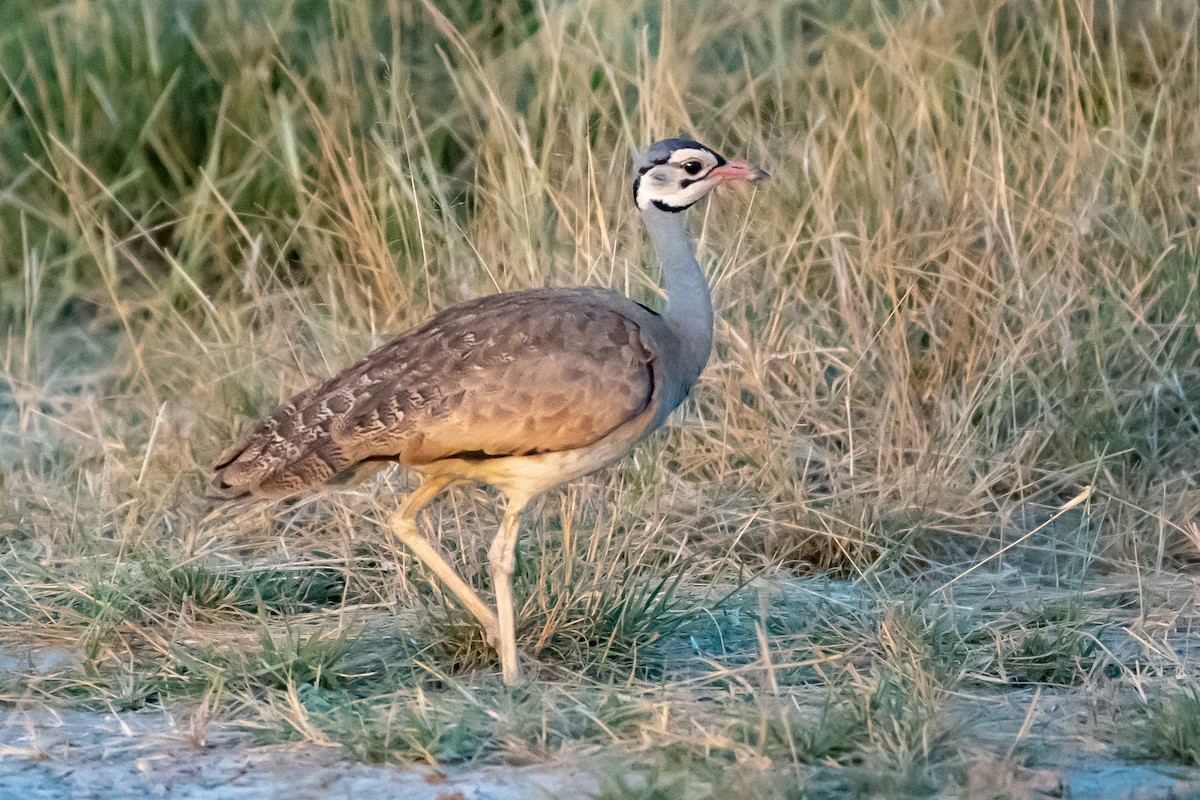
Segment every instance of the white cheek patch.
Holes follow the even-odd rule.
[[[673,208],[685,208],[695,203],[711,190],[711,185],[698,182],[685,187],[677,187],[668,191],[656,192],[650,201],[657,201]]]
[[[638,177],[635,192],[635,201],[638,207],[645,210],[655,206],[666,210],[679,211],[691,206],[706,195],[714,186],[704,178],[721,163],[721,158],[706,150],[686,147],[671,152],[668,162],[651,166]],[[693,174],[685,168],[688,163],[701,165]]]

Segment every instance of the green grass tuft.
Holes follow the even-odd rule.
[[[1148,707],[1146,718],[1136,733],[1146,757],[1171,762],[1192,767],[1200,767],[1200,691],[1192,685],[1169,692]]]

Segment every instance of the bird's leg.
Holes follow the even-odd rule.
[[[489,549],[489,566],[496,600],[499,637],[498,650],[501,662],[503,679],[506,684],[513,685],[519,680],[519,675],[515,631],[515,613],[512,589],[512,577],[515,565],[515,548],[519,532],[520,514],[526,502],[525,498],[517,499],[510,498],[498,532]]]
[[[425,479],[402,503],[400,507],[391,515],[389,526],[394,536],[422,563],[433,572],[464,606],[482,625],[489,643],[498,648],[501,639],[497,616],[482,600],[476,592],[460,577],[455,569],[418,530],[417,515],[420,510],[442,490],[455,481],[451,477],[439,476]]]

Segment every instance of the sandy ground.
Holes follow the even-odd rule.
[[[111,714],[8,709],[2,712],[0,732],[0,798],[32,800],[143,800],[151,797],[190,800],[224,800],[368,798],[374,800],[536,800],[540,798],[587,798],[596,792],[597,780],[584,769],[560,763],[527,767],[488,766],[435,769],[425,766],[402,767],[353,763],[343,760],[339,748],[305,745],[247,746],[244,735],[209,729],[200,741],[185,727],[162,712]]]
[[[115,713],[8,708],[0,711],[0,799],[144,800],[151,798],[210,800],[369,798],[375,800],[538,800],[544,798],[571,800],[593,797],[599,789],[598,758],[566,759],[527,767],[465,766],[437,769],[424,765],[400,766],[362,764],[344,760],[340,748],[309,745],[252,746],[245,734],[211,724],[199,737],[188,722],[161,712]],[[1095,723],[1093,698],[1019,692],[965,724],[963,733],[980,742],[981,758],[969,767],[964,786],[946,795],[968,798],[1084,798],[1092,800],[1200,800],[1200,770],[1122,762],[1081,732]],[[1027,767],[984,754],[999,752],[988,745],[1012,739],[1013,725],[1027,725],[1031,745],[1025,748]]]
[[[1053,692],[1024,690],[985,699],[961,696],[956,703],[965,720],[960,738],[977,743],[981,756],[968,767],[961,796],[972,800],[1061,798],[1091,800],[1200,800],[1200,770],[1170,765],[1136,763],[1134,756],[1099,738],[1120,740],[1119,726],[1130,725],[1128,720],[1117,722],[1120,715],[1104,718],[1133,697],[1099,696],[1086,690],[1064,690]],[[1013,752],[1016,731],[1023,731],[1018,757],[1006,760],[995,755]]]
[[[375,800],[520,800],[589,798],[598,790],[598,779],[585,765],[556,763],[524,767],[461,767],[436,770],[427,766],[402,767],[353,763],[341,759],[339,749],[304,745],[249,747],[241,734],[207,731],[202,741],[162,712],[113,714],[6,709],[0,739],[0,798],[106,800],[142,800],[149,798],[208,800],[371,798]],[[1098,754],[1077,751],[1068,760],[1076,762],[1059,768],[1017,769],[984,759],[970,768],[965,797],[995,797],[1000,790],[1015,798],[1087,798],[1091,800],[1180,800],[1200,797],[1200,770],[1118,763]],[[1042,716],[1063,713],[1058,701],[1042,704]],[[1047,761],[1063,761],[1063,753],[1045,753]]]
[[[304,744],[256,746],[245,731],[215,720],[198,726],[191,712],[154,711],[107,713],[0,704],[0,800],[68,798],[104,800],[285,798],[289,800],[360,798],[371,800],[523,800],[592,798],[599,791],[602,769],[613,770],[615,756],[589,750],[528,767],[466,765],[436,769],[426,765],[379,765],[351,762],[339,747]],[[1113,626],[1105,645],[1116,651],[1137,646],[1145,673],[1110,681],[1098,680],[1078,688],[981,689],[952,695],[946,704],[956,740],[974,743],[961,786],[948,787],[938,796],[968,800],[1082,798],[1089,800],[1200,800],[1200,770],[1138,762],[1122,729],[1136,723],[1140,694],[1152,688],[1152,674],[1185,676],[1200,654],[1200,628],[1195,619],[1200,597],[1200,576],[1180,576],[1143,591],[1158,598],[1156,608]],[[11,647],[0,647],[0,671],[43,674],[67,667],[77,658],[64,650]],[[848,587],[825,581],[797,581],[793,590],[854,598]],[[992,593],[984,579],[969,591],[960,591],[956,601],[969,604]],[[1095,581],[1093,592],[1116,592],[1124,583]]]

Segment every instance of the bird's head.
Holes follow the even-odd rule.
[[[671,138],[657,141],[643,153],[638,165],[633,187],[635,204],[644,211],[653,207],[670,212],[679,212],[694,204],[723,182],[756,182],[769,176],[764,170],[745,161],[728,159],[701,143],[685,138]]]

